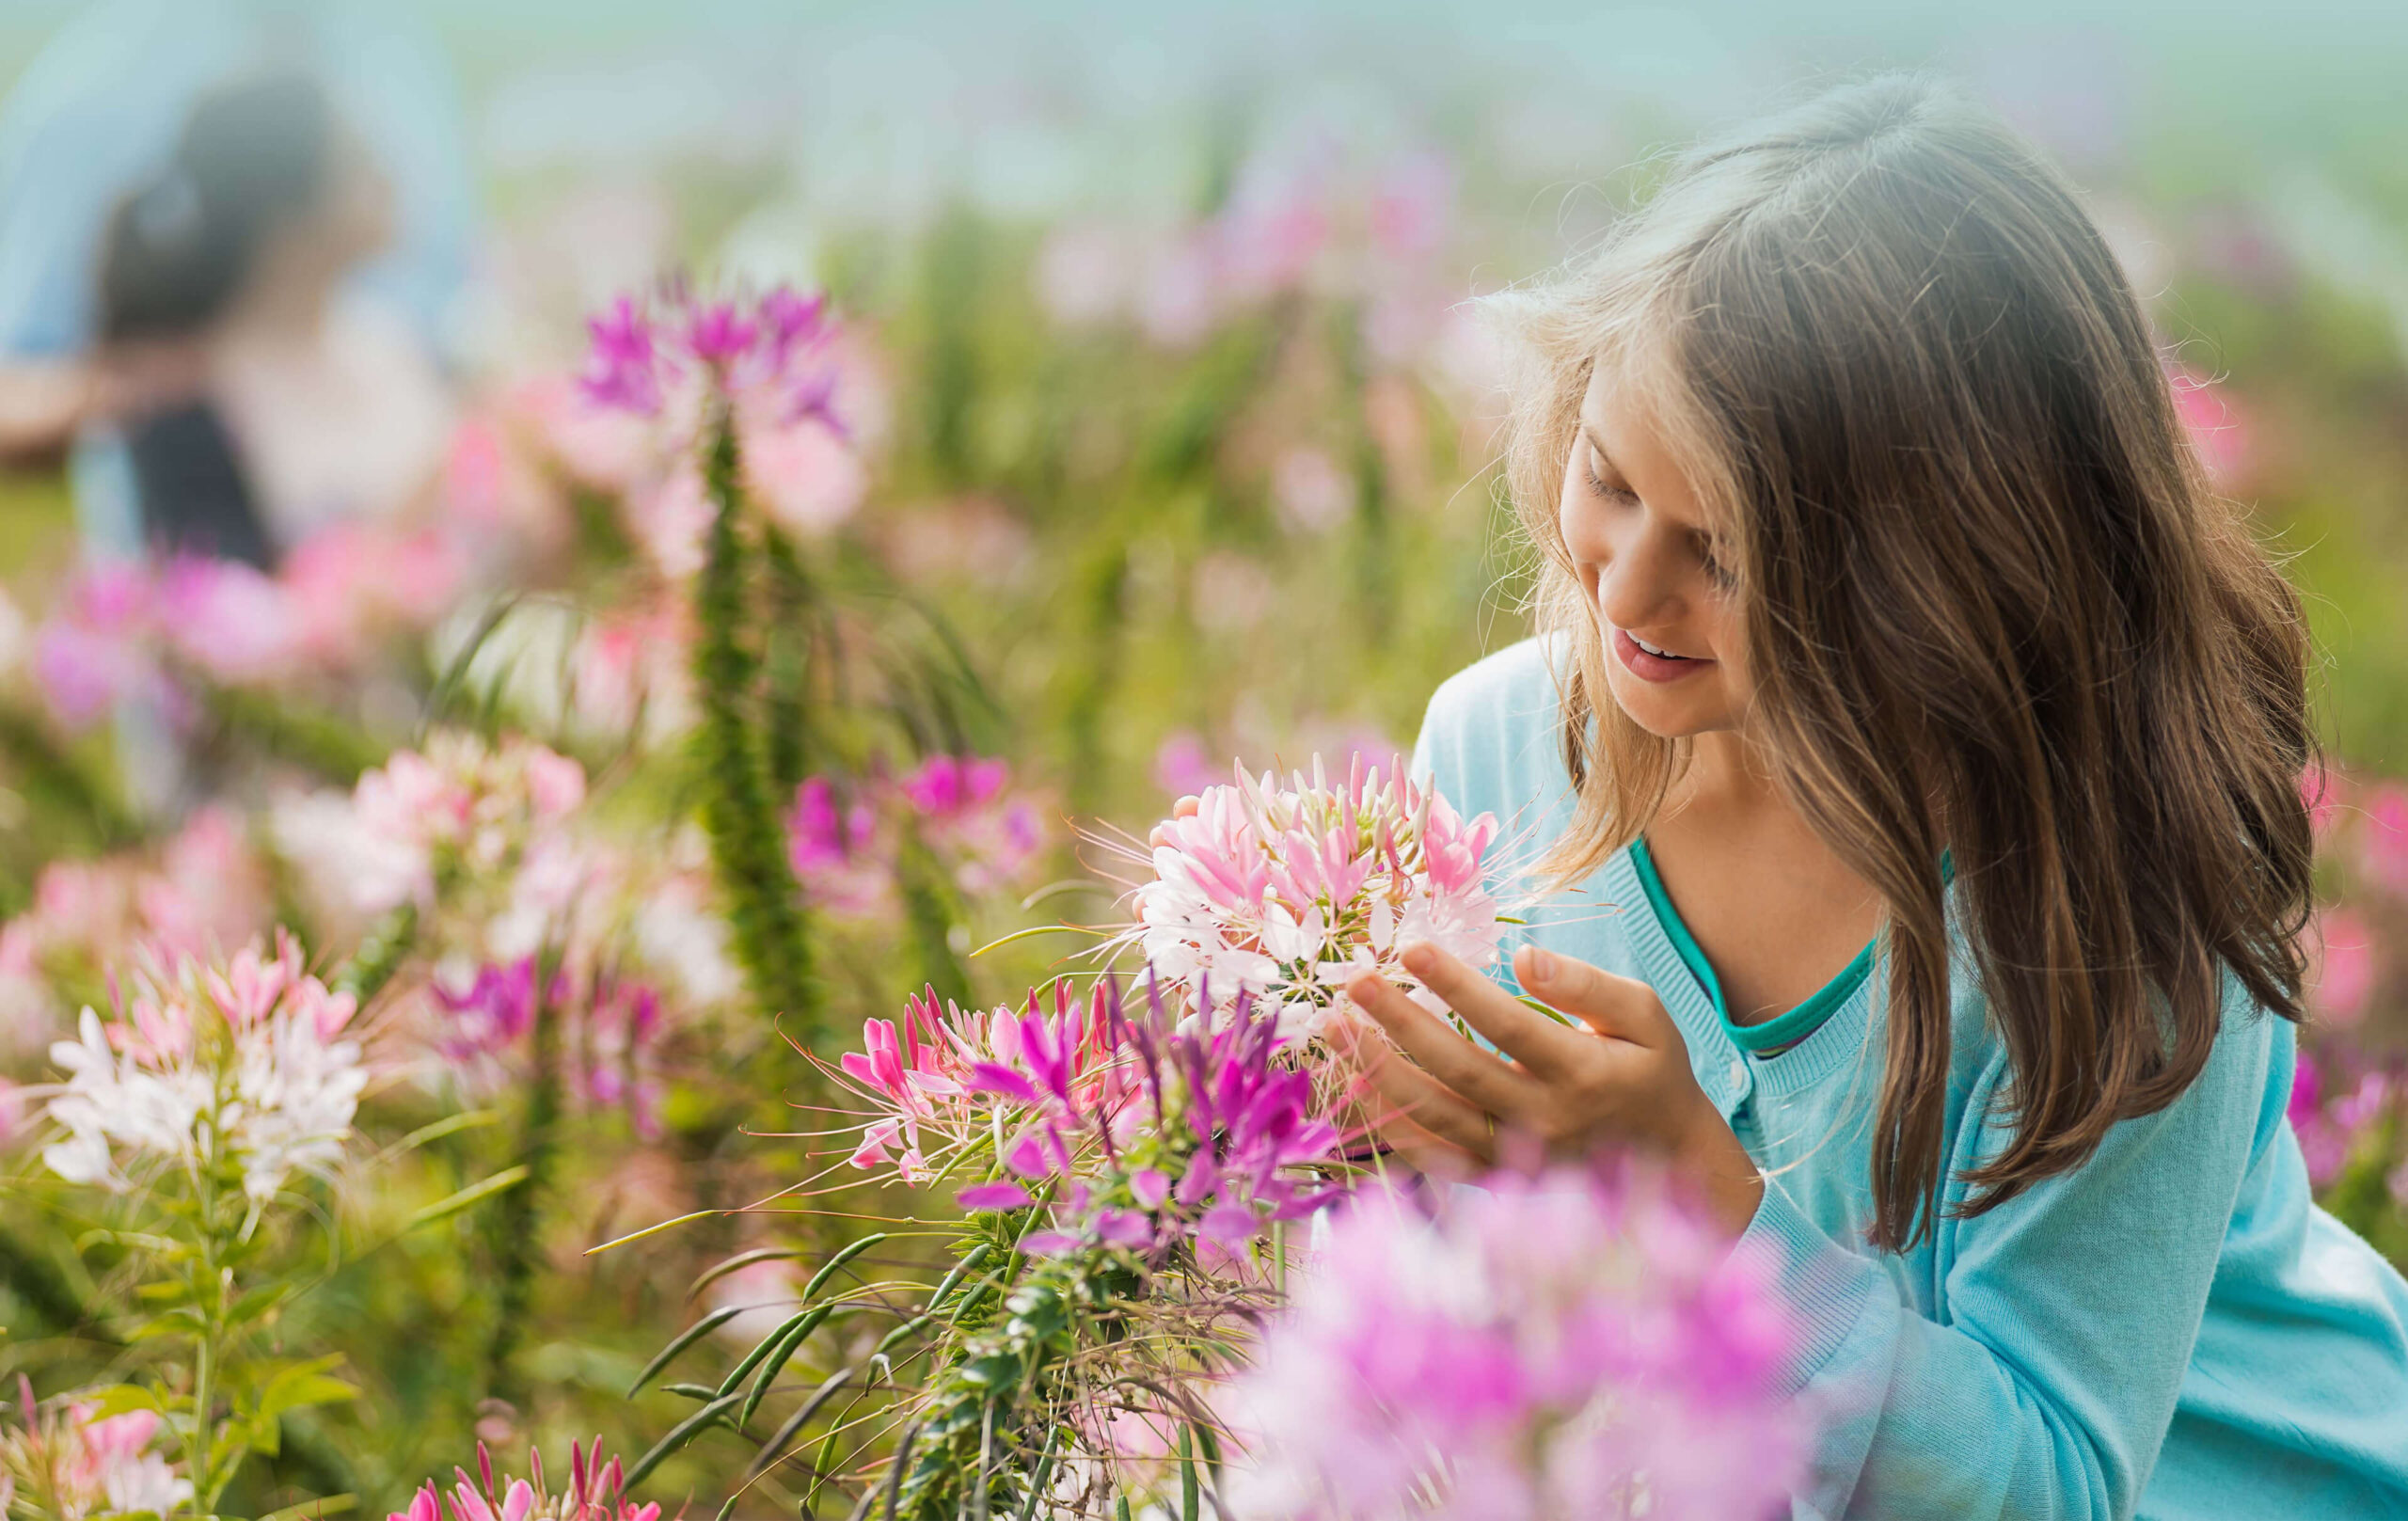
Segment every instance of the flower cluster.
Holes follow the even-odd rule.
[[[367,1075],[358,1044],[341,1037],[356,1007],[352,994],[332,991],[305,970],[297,943],[279,931],[273,956],[255,942],[221,968],[181,957],[162,971],[135,973],[123,1006],[105,1022],[88,1006],[81,1015],[78,1038],[55,1043],[51,1057],[68,1079],[48,1100],[47,1116],[64,1133],[42,1153],[47,1165],[62,1179],[124,1192],[146,1166],[164,1165],[198,1181],[230,1168],[254,1208],[276,1196],[294,1171],[325,1172],[341,1156]]]
[[[932,989],[909,1000],[900,1022],[872,1018],[863,1026],[863,1050],[844,1054],[838,1069],[878,1110],[850,1160],[864,1170],[892,1165],[902,1181],[917,1184],[952,1166],[958,1154],[992,1134],[999,1076],[1006,1072],[1037,1085],[1074,1108],[1101,1102],[1096,1089],[1112,1054],[1101,1006],[1108,993],[1101,984],[1079,1000],[1063,979],[1045,991],[1031,989],[1022,1010],[965,1011],[939,1002]]]
[[[100,988],[106,966],[129,945],[196,955],[246,941],[266,927],[270,894],[265,864],[251,847],[243,819],[227,806],[213,804],[197,810],[171,837],[152,850],[131,850],[90,861],[55,860],[42,869],[28,911],[0,927],[0,1024],[26,1035],[44,1027],[62,987]]]
[[[274,576],[235,561],[185,554],[159,565],[126,559],[91,563],[69,585],[36,635],[31,667],[53,715],[70,730],[86,729],[123,701],[152,701],[181,721],[189,709],[179,677],[190,674],[227,688],[281,683],[309,673],[350,671],[386,634],[428,628],[457,601],[469,577],[468,556],[458,538],[438,529],[401,530],[359,523],[329,526],[293,547]]]
[[[447,1494],[431,1479],[415,1494],[406,1511],[388,1513],[388,1521],[657,1521],[661,1509],[656,1502],[636,1503],[626,1496],[625,1466],[615,1455],[605,1462],[598,1434],[590,1447],[572,1442],[568,1481],[558,1493],[548,1489],[539,1450],[530,1449],[528,1477],[499,1481],[485,1444],[479,1442],[477,1476],[455,1467],[454,1482]]]
[[[1152,879],[1135,888],[1137,922],[1112,944],[1137,946],[1153,973],[1193,997],[1208,983],[1228,1000],[1242,991],[1276,1015],[1284,1039],[1315,1038],[1346,1005],[1343,983],[1366,970],[1402,985],[1436,1012],[1444,1008],[1397,960],[1405,945],[1431,941],[1479,970],[1495,965],[1509,924],[1485,877],[1498,825],[1490,814],[1465,823],[1441,796],[1406,779],[1401,759],[1383,772],[1356,756],[1342,783],[1331,786],[1317,758],[1310,779],[1298,772],[1286,786],[1239,771],[1236,781],[1188,799],[1150,836]]]
[[[585,800],[586,779],[580,765],[536,743],[514,739],[493,747],[472,734],[444,732],[432,736],[422,751],[396,751],[384,765],[362,775],[349,799],[325,794],[290,805],[278,816],[277,832],[285,849],[313,876],[341,887],[356,909],[374,913],[408,903],[432,904],[439,884],[468,878],[495,879],[521,870],[552,845],[548,835]]]
[[[167,1458],[150,1450],[164,1423],[157,1412],[143,1410],[96,1419],[96,1407],[84,1402],[56,1402],[45,1408],[35,1404],[29,1385],[19,1375],[21,1428],[0,1435],[0,1515],[30,1514],[45,1521],[78,1521],[105,1516],[150,1514],[164,1517],[193,1499],[193,1484],[179,1475]]]
[[[1711,1229],[1636,1178],[1615,1182],[1571,1168],[1527,1178],[1508,1173],[1421,1206],[1372,1192],[1339,1219],[1283,1315],[1265,1331],[1255,1364],[1226,1391],[1225,1415],[1248,1453],[1232,1473],[1231,1509],[1240,1515],[1352,1521],[1426,1516],[1469,1521],[1647,1516],[1656,1521],[1742,1521],[1781,1512],[1805,1455],[1804,1433],[1775,1382],[1792,1336],[1777,1297],[1751,1260],[1729,1258]]]
[[[484,963],[463,989],[452,990],[437,975],[431,991],[442,1020],[435,1036],[436,1049],[456,1073],[483,1088],[497,1087],[522,1042],[542,1018],[560,1022],[560,1058],[569,1094],[588,1108],[624,1108],[646,1138],[657,1135],[660,1084],[654,1069],[655,1047],[662,1027],[660,993],[648,983],[605,972],[555,974],[540,1000],[537,994],[537,957],[531,955],[507,964]]]
[[[1449,162],[1430,151],[1409,151],[1333,173],[1324,143],[1307,154],[1258,153],[1238,166],[1230,194],[1214,215],[1190,226],[1166,229],[1093,222],[1068,227],[1047,241],[1036,269],[1037,294],[1054,319],[1072,327],[1131,320],[1148,339],[1167,348],[1191,348],[1217,326],[1299,288],[1347,289],[1363,299],[1371,338],[1387,356],[1396,356],[1428,335],[1447,303],[1427,265],[1453,222],[1454,173]]]
[[[832,352],[837,331],[824,298],[778,286],[756,297],[705,297],[677,282],[648,301],[624,295],[590,322],[590,358],[579,386],[592,407],[656,421],[662,431],[649,452],[638,446],[610,467],[626,483],[630,527],[664,571],[679,578],[699,569],[712,510],[691,443],[710,409],[724,404],[738,436],[745,482],[773,519],[798,533],[817,537],[842,523],[857,509],[869,483],[852,436],[833,407],[840,367]]]
[[[896,781],[877,776],[850,784],[824,776],[809,777],[800,784],[787,817],[789,863],[806,900],[824,912],[849,919],[877,919],[895,908],[895,866],[906,830],[930,852],[960,892],[977,897],[1023,882],[1045,840],[1035,801],[1012,790],[1009,764],[998,759],[936,754]]]
[[[1100,1245],[1159,1260],[1190,1242],[1225,1254],[1238,1252],[1274,1221],[1306,1217],[1336,1196],[1299,1180],[1330,1161],[1340,1133],[1316,1111],[1313,1079],[1282,1057],[1272,1020],[1253,1015],[1242,996],[1231,1018],[1210,1026],[1180,1026],[1159,987],[1150,987],[1144,1010],[1129,1012],[1117,978],[1102,978],[1083,1000],[1058,980],[1045,998],[1033,990],[1021,1011],[940,1012],[932,991],[912,1000],[900,1025],[876,1019],[864,1027],[864,1051],[845,1055],[840,1069],[879,1110],[850,1160],[861,1168],[891,1167],[907,1183],[974,1169],[989,1177],[959,1191],[959,1203],[975,1211],[1048,1207],[1054,1226],[1025,1236],[1022,1250],[1047,1256]]]
[[[2320,1189],[2337,1180],[2370,1146],[2383,1142],[2384,1122],[2400,1110],[2399,1085],[2389,1072],[2377,1069],[2359,1071],[2355,1083],[2332,1095],[2325,1092],[2327,1075],[2313,1053],[2304,1051],[2298,1054],[2287,1115],[2296,1133],[2311,1183]],[[2408,1161],[2392,1172],[2387,1184],[2395,1196],[2408,1205]]]

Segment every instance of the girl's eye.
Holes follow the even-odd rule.
[[[1583,472],[1592,494],[1608,500],[1624,502],[1637,500],[1636,494],[1624,486],[1609,486],[1602,478],[1597,468],[1596,454],[1593,446],[1584,445],[1582,452]]]

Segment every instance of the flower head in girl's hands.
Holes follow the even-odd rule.
[[[1332,785],[1317,756],[1310,776],[1295,772],[1286,785],[1239,770],[1236,781],[1186,800],[1149,836],[1152,879],[1136,886],[1137,922],[1107,947],[1136,945],[1156,976],[1196,999],[1211,988],[1216,1018],[1242,992],[1278,1016],[1281,1037],[1289,1040],[1315,1038],[1348,1004],[1344,983],[1368,970],[1407,988],[1435,1012],[1444,1008],[1399,961],[1401,950],[1417,942],[1433,942],[1479,970],[1495,966],[1510,920],[1486,880],[1499,827],[1491,814],[1465,822],[1436,791],[1410,781],[1400,757],[1384,772],[1356,757],[1344,780]]]

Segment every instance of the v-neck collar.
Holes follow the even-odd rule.
[[[1867,975],[1822,1019],[1817,1028],[1776,1057],[1752,1056],[1737,1042],[1706,986],[1686,962],[1654,909],[1628,847],[1608,859],[1601,884],[1604,901],[1621,906],[1620,919],[1638,971],[1657,991],[1690,1049],[1693,1069],[1711,1098],[1728,1114],[1757,1087],[1776,1096],[1799,1091],[1861,1055],[1877,978]]]
[[[1743,1025],[1733,1021],[1715,970],[1671,901],[1654,863],[1645,839],[1634,840],[1629,848],[1632,867],[1658,925],[1687,971],[1703,985],[1727,1038],[1734,1045],[1754,1056],[1776,1054],[1813,1034],[1836,1010],[1861,989],[1871,970],[1875,946],[1868,941],[1847,966],[1803,1002],[1770,1021]]]

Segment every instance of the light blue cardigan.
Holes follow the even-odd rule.
[[[1684,1034],[1697,1078],[1767,1175],[1764,1202],[1747,1235],[1777,1252],[1804,1336],[1786,1377],[1829,1420],[1798,1517],[2130,1517],[2341,1521],[2408,1516],[2408,1285],[2363,1242],[2313,1204],[2300,1148],[2285,1116],[2294,1063],[2293,1029],[2232,994],[2213,1055],[2195,1085],[2165,1112],[2118,1124],[2091,1161],[1983,1215],[1953,1219],[1960,1174],[2005,1142],[1992,1111],[2010,1076],[1977,981],[1956,978],[1944,1145],[1949,1173],[1936,1230],[1903,1255],[1871,1249],[1868,1138],[1882,1065],[1879,970],[1808,1037],[1778,1055],[1757,1058],[1741,1050],[1655,915],[1624,850],[1574,895],[1532,913],[1531,939],[1654,987]],[[1465,816],[1494,811],[1527,860],[1561,832],[1573,801],[1557,741],[1556,692],[1538,643],[1526,641],[1449,679],[1432,699],[1414,763]]]

